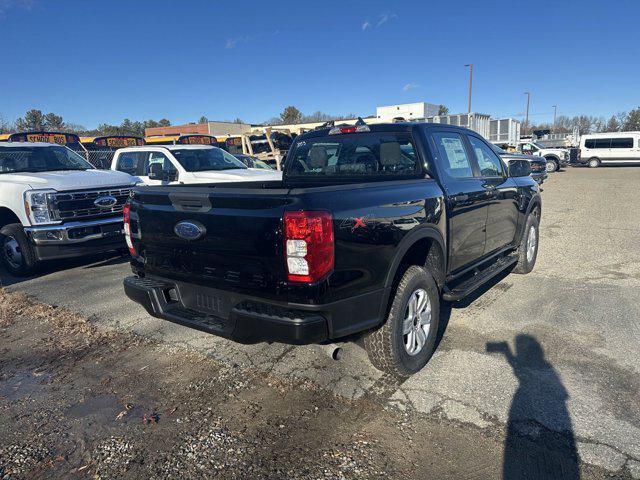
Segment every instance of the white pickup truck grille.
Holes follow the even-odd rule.
[[[93,190],[86,190],[70,192],[61,192],[54,195],[53,212],[57,220],[75,220],[89,218],[99,218],[111,216],[122,212],[123,207],[129,196],[131,191],[131,187],[124,188],[109,188]],[[115,203],[109,206],[99,206],[95,204],[96,200],[105,197],[114,197]]]

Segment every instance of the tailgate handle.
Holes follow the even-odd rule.
[[[175,210],[182,212],[209,212],[212,208],[211,202],[208,194],[182,193],[178,194],[174,193],[168,195]]]

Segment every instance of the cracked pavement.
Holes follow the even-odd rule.
[[[544,185],[540,248],[536,268],[530,275],[505,275],[462,305],[442,309],[447,330],[427,368],[400,384],[371,367],[364,351],[356,344],[345,344],[341,361],[333,361],[320,346],[254,345],[247,347],[153,318],[123,295],[121,281],[130,272],[125,259],[74,263],[70,269],[55,264],[38,277],[20,281],[2,273],[2,283],[12,291],[23,292],[47,304],[63,306],[90,318],[99,328],[128,330],[168,345],[190,348],[221,362],[256,369],[285,378],[306,379],[331,392],[352,399],[371,398],[406,415],[434,417],[476,428],[497,435],[516,435],[539,442],[558,442],[577,452],[582,462],[640,480],[640,239],[640,199],[637,195],[640,168],[613,167],[596,169],[576,168],[553,174]]]

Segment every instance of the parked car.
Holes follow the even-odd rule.
[[[595,168],[605,164],[635,164],[640,163],[640,132],[608,132],[610,133],[587,134],[582,136],[580,142],[581,153],[579,159],[580,163],[588,165],[590,167]]]
[[[569,165],[569,153],[568,149],[562,148],[549,148],[540,142],[530,141],[524,141],[519,143],[517,149],[519,153],[544,157],[546,161],[546,172],[551,173],[560,170],[560,169]]]
[[[152,315],[242,343],[270,341],[298,344],[332,342],[362,334],[369,358],[378,369],[401,376],[419,371],[427,362],[435,348],[441,301],[459,301],[506,269],[528,274],[534,267],[537,254],[541,200],[537,183],[530,176],[529,161],[513,161],[511,176],[490,145],[472,130],[448,125],[424,123],[396,123],[319,129],[297,136],[287,158],[282,181],[136,188],[124,211],[125,228],[134,276],[124,279],[124,292]]]
[[[543,157],[532,155],[528,155],[512,153],[508,153],[496,145],[492,144],[494,150],[508,165],[512,162],[521,160],[525,160],[529,162],[531,170],[530,176],[539,184],[543,184],[548,177],[546,170],[546,159]]]
[[[255,157],[249,155],[243,154],[234,153],[233,156],[242,162],[246,166],[249,168],[261,169],[270,170],[274,170],[272,167],[263,161]]]
[[[227,152],[217,147],[202,145],[162,145],[124,148],[116,151],[112,163],[112,170],[122,171],[139,178],[142,183],[149,185],[251,181],[268,181],[281,179],[281,172],[269,171],[262,169],[248,168],[239,160]]]
[[[7,269],[14,275],[27,275],[33,273],[39,263],[46,260],[79,256],[126,248],[123,236],[122,209],[136,180],[126,173],[98,170],[70,149],[50,143],[0,142],[0,244],[2,248],[0,254]]]

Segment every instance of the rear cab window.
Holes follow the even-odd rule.
[[[411,135],[407,132],[394,132],[376,131],[329,135],[303,138],[295,142],[287,160],[285,172],[288,177],[302,178],[354,176],[377,177],[414,177],[421,174],[422,170]]]

